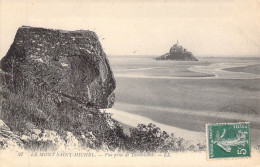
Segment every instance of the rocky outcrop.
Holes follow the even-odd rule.
[[[0,143],[2,148],[6,148],[10,145],[30,149],[45,149],[49,148],[53,149],[66,148],[98,148],[107,140],[103,134],[108,134],[116,138],[115,129],[122,126],[105,113],[100,112],[100,108],[108,108],[112,106],[114,102],[114,97],[115,81],[107,59],[96,34],[94,32],[82,30],[76,31],[68,31],[29,27],[24,26],[19,28],[15,37],[14,41],[5,57],[1,61],[1,87],[0,91],[1,107],[0,118],[7,129],[1,129],[0,134]]]
[[[158,60],[167,60],[184,61],[198,61],[193,55],[193,54],[186,49],[182,47],[182,46],[178,44],[178,40],[177,43],[171,47],[170,51],[168,52],[170,53],[167,53],[155,59]]]
[[[105,54],[102,48],[97,36],[94,32],[81,30],[77,31],[67,31],[28,27],[22,26],[24,27],[19,28],[15,37],[14,41],[5,57],[1,61],[1,67],[2,71],[7,72],[13,76],[9,82],[14,85],[16,90],[29,88],[32,84],[46,90],[75,100],[82,104],[95,106],[99,108],[103,108],[112,107],[114,98],[115,81]]]

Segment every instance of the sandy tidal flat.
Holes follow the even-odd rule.
[[[111,112],[113,113],[115,118],[126,125],[135,126],[139,123],[147,124],[152,122],[169,133],[174,133],[178,136],[196,140],[204,140],[205,123],[215,123],[246,121],[251,123],[251,138],[253,143],[258,144],[260,137],[260,74],[257,72],[260,65],[258,58],[244,59],[246,58],[200,58],[198,62],[157,61],[152,58],[143,57],[137,58],[113,57],[109,58],[117,83],[115,104]]]

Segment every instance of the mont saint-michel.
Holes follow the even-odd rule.
[[[177,43],[171,47],[170,51],[168,52],[170,53],[167,53],[155,59],[158,60],[167,60],[184,61],[199,61],[195,58],[197,57],[194,57],[192,53],[185,48],[183,46],[179,45],[178,40]]]

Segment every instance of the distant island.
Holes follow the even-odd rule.
[[[193,55],[193,54],[186,49],[184,48],[180,45],[179,44],[177,40],[177,43],[171,47],[170,51],[168,52],[170,53],[167,53],[161,56],[156,58],[156,60],[167,60],[184,61],[198,61]]]

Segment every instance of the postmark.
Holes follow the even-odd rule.
[[[207,124],[206,126],[207,148],[207,153],[208,159],[228,158],[245,157],[249,157],[251,156],[250,149],[250,126],[249,122],[238,122],[240,123],[235,123]]]

